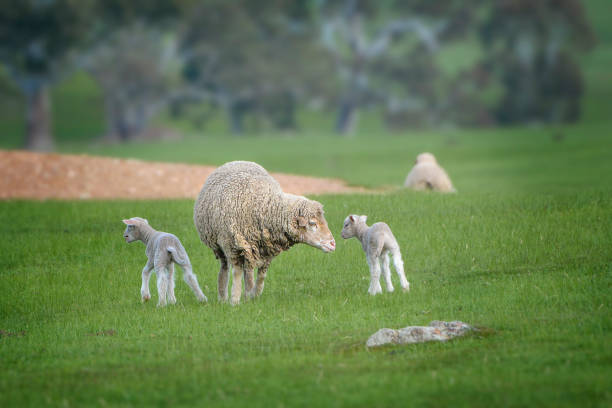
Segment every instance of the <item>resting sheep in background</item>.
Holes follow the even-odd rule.
[[[233,280],[231,292],[231,304],[239,304],[242,288],[242,279],[244,275],[246,296],[250,298],[260,295],[263,290],[266,273],[272,259],[283,251],[298,243],[304,243],[327,252],[335,251],[335,242],[325,219],[322,205],[318,202],[300,196],[284,193],[276,180],[270,176],[264,168],[254,162],[237,161],[224,164],[215,170],[207,179],[195,203],[194,210],[194,224],[203,243],[212,249],[220,263],[220,269],[218,277],[218,296],[220,301],[228,300],[229,266],[233,268]],[[254,268],[258,268],[256,284],[254,280]]]
[[[386,284],[387,291],[393,292],[394,288],[391,281],[391,275],[389,263],[389,252],[393,257],[394,267],[400,279],[400,285],[404,291],[409,291],[409,283],[405,277],[401,255],[400,248],[388,225],[382,221],[374,224],[369,228],[366,223],[367,216],[350,215],[344,220],[343,229],[340,235],[345,239],[356,237],[360,241],[365,252],[371,275],[371,280],[368,294],[375,295],[382,292],[380,281],[381,267]]]
[[[137,217],[122,220],[127,225],[124,235],[127,244],[140,239],[146,246],[147,263],[142,271],[142,280],[141,293],[142,301],[148,301],[151,297],[149,290],[149,278],[154,269],[157,276],[158,302],[158,307],[165,306],[168,302],[174,304],[176,300],[174,292],[174,262],[183,269],[185,282],[189,285],[200,302],[204,302],[208,300],[199,287],[196,275],[193,273],[189,258],[183,246],[177,237],[172,234],[155,230],[149,225],[147,220]]]
[[[431,190],[441,192],[456,192],[449,177],[443,168],[439,166],[433,154],[429,153],[422,153],[417,156],[414,166],[405,179],[404,186],[418,191],[425,190]]]

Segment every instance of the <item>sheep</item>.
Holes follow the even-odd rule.
[[[248,299],[261,295],[267,271],[273,258],[298,243],[304,243],[319,249],[326,253],[333,252],[336,244],[325,219],[322,204],[304,197],[283,192],[278,182],[261,166],[255,162],[233,161],[218,167],[207,179],[194,205],[194,223],[202,242],[212,250],[220,263],[220,270],[218,276],[218,299],[222,302],[228,301],[229,265],[233,271],[233,278],[230,303],[234,306],[240,302],[242,287],[242,279],[244,275],[245,296]],[[257,267],[257,281],[254,283],[254,271]]]
[[[142,271],[141,297],[143,302],[150,300],[151,296],[149,290],[149,278],[154,269],[157,276],[157,286],[159,299],[157,306],[162,307],[168,303],[175,304],[176,300],[174,292],[174,263],[178,264],[184,272],[184,280],[189,285],[199,302],[207,302],[207,298],[199,287],[196,275],[192,272],[192,267],[185,249],[178,238],[172,234],[155,230],[149,225],[147,220],[139,217],[122,220],[127,226],[124,232],[124,237],[127,243],[141,240],[146,246],[146,253],[148,260]]]
[[[375,295],[382,292],[380,281],[381,265],[388,292],[393,292],[394,288],[391,279],[391,274],[389,264],[389,252],[393,257],[394,267],[400,279],[400,284],[404,292],[409,291],[409,284],[404,273],[403,262],[401,256],[400,248],[389,226],[383,222],[378,222],[369,227],[366,223],[367,219],[367,215],[348,215],[344,221],[343,228],[341,234],[342,238],[347,239],[355,237],[360,241],[365,252],[370,271],[371,277],[370,285],[368,291],[369,295]]]
[[[441,192],[456,192],[449,177],[443,168],[439,166],[433,154],[429,153],[422,153],[417,156],[414,166],[405,179],[404,186],[418,191],[425,190],[431,190]]]

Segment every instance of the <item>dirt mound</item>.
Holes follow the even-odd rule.
[[[212,166],[192,165],[141,161],[137,160],[108,158],[83,155],[72,155],[37,153],[22,151],[0,151],[0,199],[148,199],[195,198],[209,174],[216,168]],[[338,193],[358,192],[364,189],[348,187],[344,181],[337,179],[326,179],[275,173],[271,173],[281,185],[285,192],[302,195],[307,194]]]

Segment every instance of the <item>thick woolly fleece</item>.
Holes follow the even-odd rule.
[[[233,281],[231,295],[231,304],[237,304],[240,299],[243,273],[245,281],[245,290],[248,297],[258,296],[262,292],[267,269],[272,259],[280,253],[297,243],[306,243],[327,252],[335,250],[335,242],[323,215],[323,208],[320,203],[303,197],[284,193],[278,182],[271,177],[264,168],[253,162],[236,161],[224,164],[215,170],[207,179],[195,203],[194,210],[194,223],[203,243],[212,249],[221,265],[218,278],[219,301],[227,301],[227,296],[229,265],[233,270]],[[257,267],[257,281],[255,286],[253,271]]]
[[[425,190],[431,190],[441,192],[456,192],[449,177],[443,168],[438,164],[436,159],[432,153],[422,153],[417,156],[416,162],[414,166],[407,176],[405,180],[404,186],[418,191]]]

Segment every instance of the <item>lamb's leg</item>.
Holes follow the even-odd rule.
[[[142,302],[146,302],[151,299],[151,295],[149,289],[149,282],[150,276],[153,270],[153,265],[150,263],[148,261],[142,271],[142,275],[141,296]]]
[[[233,273],[233,277],[230,302],[233,305],[237,305],[240,301],[242,289],[243,270],[242,266],[233,263],[232,267]]]
[[[167,302],[166,298],[168,287],[168,274],[166,270],[166,265],[159,266],[155,265],[155,272],[157,276],[158,302],[157,306],[160,307],[166,306]]]
[[[185,282],[187,283],[194,293],[199,302],[207,302],[207,298],[203,293],[199,286],[196,275],[193,273],[191,264],[187,263],[180,266],[182,267],[184,273],[183,277]]]
[[[264,283],[269,264],[265,264],[265,265],[258,268],[257,274],[257,278],[255,290],[255,296],[260,296],[262,292],[264,287]]]
[[[409,291],[409,282],[408,282],[404,272],[403,262],[399,248],[392,250],[393,261],[395,269],[400,279],[400,284],[404,292],[405,291]]]
[[[380,266],[378,257],[368,256],[368,262],[370,269],[371,279],[370,286],[368,292],[371,295],[375,295],[379,293],[382,293],[382,289],[380,283]]]
[[[255,292],[254,290],[255,286],[254,275],[254,269],[245,267],[243,270],[244,271],[245,289],[245,295],[247,299],[251,299],[255,296]]]
[[[389,256],[388,252],[385,252],[381,257],[381,263],[383,276],[386,284],[386,288],[388,292],[393,292],[394,288],[391,279],[390,265],[389,260]]]
[[[176,304],[176,299],[174,291],[175,287],[174,274],[174,262],[170,262],[167,268],[169,272],[168,277],[168,294],[167,298],[169,303],[174,304]]]
[[[220,302],[224,302],[228,300],[228,295],[229,273],[229,269],[227,260],[224,255],[218,256],[220,263],[220,270],[218,276],[218,299]]]

